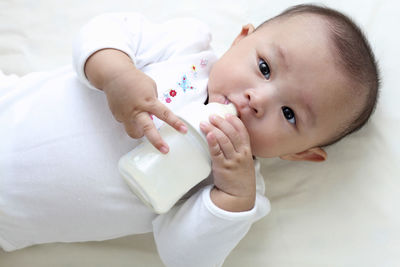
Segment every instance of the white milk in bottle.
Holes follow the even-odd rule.
[[[235,107],[232,103],[226,105],[217,103],[209,103],[208,105],[200,104],[193,104],[187,107],[181,112],[179,117],[184,121],[188,129],[187,134],[181,134],[170,126],[165,123],[160,127],[159,131],[163,139],[170,147],[168,154],[162,154],[146,139],[131,151],[122,157],[119,162],[119,171],[132,190],[143,202],[157,213],[165,213],[188,191],[204,179],[207,178],[211,171],[211,159],[209,154],[207,142],[199,127],[201,121],[208,121],[209,116],[212,114],[223,116],[227,114],[237,115]]]

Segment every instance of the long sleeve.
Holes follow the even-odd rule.
[[[270,204],[268,200],[264,195],[264,183],[263,178],[260,172],[260,166],[258,161],[256,161],[257,192],[255,205],[252,210],[244,212],[229,212],[221,209],[214,205],[210,198],[210,192],[213,186],[208,186],[200,190],[181,205],[176,206],[167,213],[159,216],[153,222],[153,230],[155,239],[160,256],[166,266],[176,267],[197,266],[201,267],[216,266],[221,266],[226,258],[233,249],[245,235],[248,231],[253,223],[269,213],[270,209]]]
[[[155,23],[151,22],[141,15],[136,13],[108,13],[95,17],[83,26],[74,42],[73,49],[73,66],[81,81],[91,88],[93,87],[86,78],[84,71],[85,64],[88,58],[94,53],[99,50],[107,48],[112,48],[120,50],[124,52],[130,57],[137,68],[143,70],[149,65],[159,62],[165,61],[176,56],[189,55],[201,51],[211,50],[210,45],[211,35],[207,26],[198,20],[189,18],[181,18],[169,20],[162,23]]]

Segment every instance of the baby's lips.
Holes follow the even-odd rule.
[[[241,116],[240,109],[235,105],[237,113],[237,116],[240,120]]]
[[[223,104],[227,104],[231,103],[227,97],[226,96]]]
[[[238,105],[237,104],[233,102],[228,99],[227,98],[228,103],[226,104],[232,104],[235,108],[237,114],[236,115],[239,119],[241,116],[240,110]]]

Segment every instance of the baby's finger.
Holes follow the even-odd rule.
[[[213,162],[215,161],[220,162],[224,159],[224,155],[222,149],[221,150],[219,143],[218,145],[217,139],[214,133],[213,132],[209,132],[206,136],[207,141],[208,143],[210,154],[211,157]]]
[[[211,153],[212,146],[214,145],[219,150],[214,150],[218,155],[221,151],[223,153],[224,157],[228,159],[233,157],[233,156],[235,152],[234,148],[230,140],[221,130],[214,126],[208,123],[207,123],[202,122],[200,126],[202,131],[206,134],[207,140],[209,144],[210,152]],[[217,142],[217,145],[214,144],[214,141]]]
[[[131,121],[126,121],[128,122],[123,122],[125,129],[126,133],[131,137],[136,139],[139,138],[143,137],[143,131],[136,123]]]
[[[225,118],[227,122],[229,122],[235,130],[235,137],[231,139],[233,144],[236,149],[245,145],[247,146],[250,145],[250,140],[249,135],[247,129],[241,120],[236,116],[229,114],[225,116]]]
[[[178,131],[182,133],[186,133],[187,132],[187,128],[184,123],[184,122],[179,119],[170,109],[159,101],[157,101],[155,105],[155,106],[154,110],[148,111],[151,113],[174,128]]]
[[[214,116],[214,115],[210,117],[210,122],[217,127],[229,138],[231,145],[233,145],[233,148],[237,151],[242,143],[241,136],[238,131],[231,123],[231,122],[219,116]]]
[[[201,122],[200,124],[200,128],[204,134],[205,134],[209,149],[211,157],[214,159],[212,160],[220,158],[223,159],[223,153],[218,143],[215,135],[212,131],[215,127],[210,124],[211,123],[205,122]]]
[[[168,145],[162,138],[155,126],[148,113],[144,112],[138,114],[136,118],[137,126],[138,124],[139,128],[143,129],[143,133],[152,145],[161,152],[165,154],[168,153],[169,149]]]
[[[233,157],[235,153],[235,149],[231,141],[227,135],[218,128],[214,128],[213,132],[215,135],[218,143],[225,157],[225,158],[229,159]]]

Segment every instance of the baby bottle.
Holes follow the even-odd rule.
[[[167,212],[183,195],[209,175],[211,171],[211,160],[206,139],[200,128],[200,121],[207,121],[211,114],[219,115],[223,117],[227,114],[237,115],[236,110],[233,104],[208,103],[208,105],[200,104],[193,104],[188,106],[177,115],[186,123],[188,130],[186,134],[180,133],[170,126],[165,123],[160,127],[159,131],[162,137],[170,148],[168,154],[162,154],[146,139],[131,151],[120,158],[118,166],[119,171],[131,189],[143,202],[157,213],[161,214]]]

